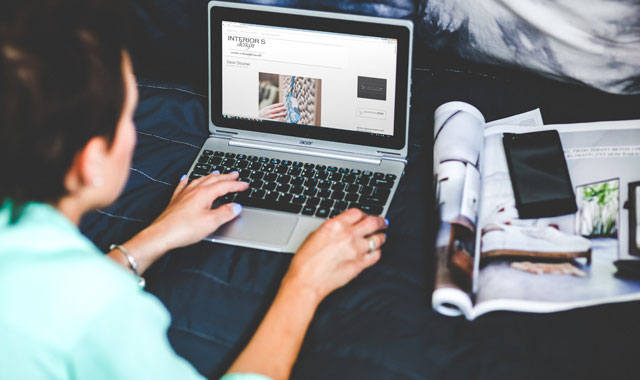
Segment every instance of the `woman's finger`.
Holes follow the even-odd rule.
[[[230,221],[236,217],[240,214],[242,210],[242,205],[235,203],[230,203],[220,206],[213,210],[211,210],[211,215],[213,219],[212,226],[212,231],[214,231],[224,224]]]
[[[203,191],[203,196],[212,202],[216,199],[227,194],[231,192],[240,192],[245,190],[249,187],[249,183],[239,181],[231,180],[225,181],[220,181],[212,185],[207,187],[205,191]]]
[[[383,233],[377,233],[360,239],[358,244],[361,248],[358,253],[365,254],[369,254],[374,251],[380,249],[382,245],[386,242],[386,235]]]
[[[385,219],[380,217],[374,216],[367,216],[355,224],[353,228],[354,233],[359,236],[366,236],[372,234],[377,231],[388,228]]]
[[[335,217],[335,218],[340,220],[349,225],[353,225],[361,220],[366,217],[366,214],[359,209],[357,208],[352,208],[347,210]]]
[[[189,183],[187,175],[186,174],[181,177],[181,178],[177,186],[172,195],[170,202],[174,200],[186,187]]]

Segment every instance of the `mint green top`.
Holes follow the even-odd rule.
[[[44,204],[32,203],[27,206],[17,223],[9,225],[10,204],[6,202],[0,210],[0,379],[110,379],[185,379],[204,379],[189,363],[174,352],[166,338],[171,316],[158,299],[139,288],[133,275],[107,258],[67,219],[54,208]],[[265,376],[253,374],[232,374],[224,376],[223,380],[268,380]]]

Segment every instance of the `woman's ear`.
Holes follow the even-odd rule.
[[[86,187],[101,187],[104,183],[105,163],[107,160],[109,145],[104,137],[92,137],[80,152],[76,154],[69,171],[65,177],[65,185],[68,191],[72,194],[77,192]]]

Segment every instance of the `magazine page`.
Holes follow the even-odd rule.
[[[604,303],[640,299],[640,281],[617,277],[614,261],[627,257],[637,246],[638,227],[635,222],[638,212],[634,196],[640,182],[640,120],[617,122],[605,122],[546,126],[535,130],[555,129],[559,132],[578,208],[575,214],[539,219],[519,219],[502,141],[502,133],[524,133],[532,131],[527,127],[494,126],[486,130],[482,161],[482,181],[478,231],[481,255],[477,255],[476,300],[472,318],[494,310],[506,310],[536,312],[550,312]],[[552,253],[559,256],[522,256],[523,247],[530,251]],[[517,252],[510,256],[491,256],[501,244],[501,252]]]
[[[435,290],[432,296],[433,308],[444,315],[455,316],[463,314],[469,317],[472,310],[472,283],[474,275],[474,246],[476,238],[476,225],[480,190],[480,173],[478,169],[484,136],[484,116],[474,107],[464,102],[449,102],[436,109],[434,120],[434,179],[436,199],[440,225],[436,238],[435,250],[436,260],[436,273]],[[526,126],[541,125],[542,121],[539,109],[494,122],[490,125],[498,125],[503,122]]]

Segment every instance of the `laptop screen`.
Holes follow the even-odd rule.
[[[406,124],[408,34],[405,28],[393,25],[285,14],[275,14],[261,11],[213,7],[211,15],[211,119],[214,124],[223,127],[391,148],[402,148],[406,131]]]

